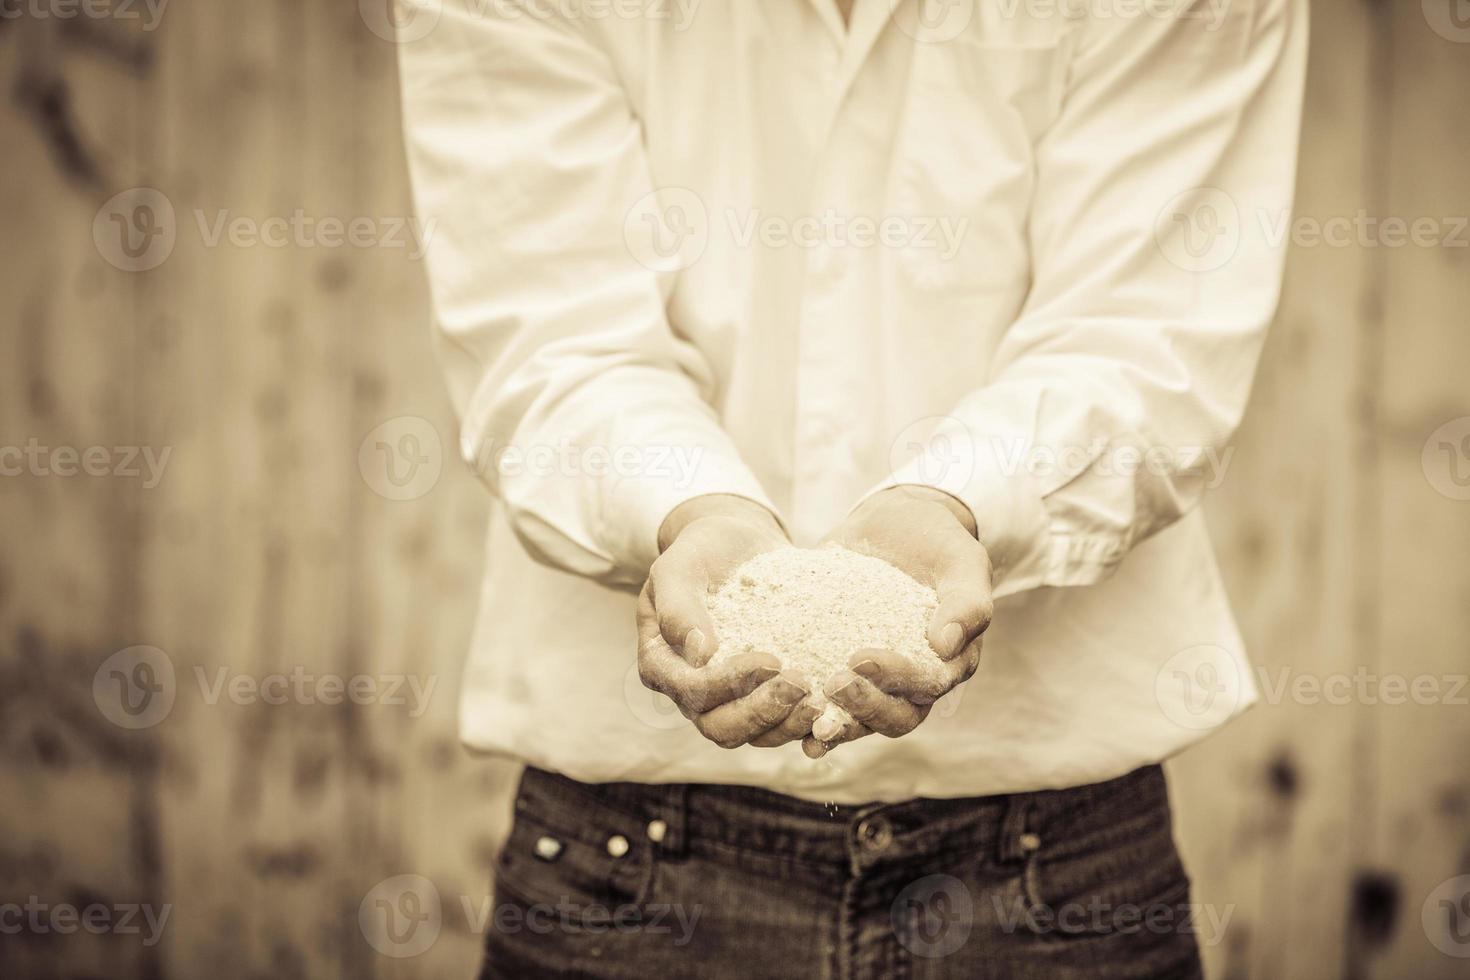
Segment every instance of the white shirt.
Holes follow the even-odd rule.
[[[1217,4],[1004,0],[859,0],[846,30],[832,0],[576,3],[446,0],[438,20],[400,45],[406,135],[418,209],[435,227],[427,256],[444,366],[462,421],[462,451],[494,493],[480,614],[462,686],[462,733],[466,743],[586,780],[736,782],[837,803],[1019,791],[1099,781],[1168,756],[1247,707],[1256,696],[1196,503],[1221,476],[1279,291],[1284,245],[1271,234],[1290,208],[1306,43],[1302,0],[1232,0]],[[997,567],[995,615],[979,671],[903,739],[865,738],[813,763],[798,747],[719,749],[637,680],[633,598],[656,554],[656,530],[675,504],[701,493],[738,493],[771,506],[801,546],[814,543],[875,487],[916,482],[938,485],[967,502]]]

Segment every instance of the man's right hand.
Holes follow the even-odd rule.
[[[718,640],[705,600],[744,562],[756,555],[790,545],[786,535],[771,513],[755,502],[729,495],[705,495],[684,502],[667,517],[659,531],[660,553],[640,594],[637,615],[640,676],[645,686],[669,696],[705,737],[726,749],[748,744],[769,748],[807,736],[818,712],[809,705],[800,704],[810,692],[792,677],[781,673],[780,661],[771,652],[743,653],[711,662]]]

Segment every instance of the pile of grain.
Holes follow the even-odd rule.
[[[744,563],[708,601],[718,640],[717,658],[745,652],[772,652],[788,670],[801,678],[811,693],[810,701],[825,711],[815,728],[819,738],[850,718],[823,696],[822,686],[833,674],[847,667],[852,654],[864,648],[885,648],[913,658],[937,658],[927,641],[926,628],[938,604],[936,593],[887,562],[833,544],[819,549],[784,548],[760,555]]]

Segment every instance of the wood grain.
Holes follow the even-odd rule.
[[[465,756],[454,737],[456,675],[470,632],[481,562],[484,492],[453,458],[455,430],[431,352],[423,271],[411,248],[211,243],[219,218],[367,219],[379,235],[412,212],[399,134],[393,46],[365,29],[355,4],[169,5],[158,31],[118,35],[148,52],[145,65],[56,25],[25,19],[0,26],[0,64],[52,64],[69,86],[74,129],[96,175],[72,162],[17,97],[0,104],[1,321],[0,444],[168,449],[163,478],[29,476],[0,481],[0,878],[6,893],[56,902],[167,905],[171,914],[158,945],[124,934],[28,934],[0,939],[0,973],[8,977],[467,977],[474,973],[492,855],[508,825],[513,766]],[[1195,897],[1227,925],[1204,950],[1211,977],[1463,977],[1465,962],[1435,947],[1420,918],[1444,881],[1470,873],[1470,710],[1446,697],[1427,705],[1327,699],[1293,693],[1299,678],[1432,676],[1445,696],[1470,667],[1470,503],[1439,490],[1470,470],[1428,470],[1423,449],[1436,429],[1469,414],[1470,248],[1379,243],[1294,247],[1284,297],[1227,479],[1206,507],[1267,704],[1169,765]],[[1470,46],[1434,32],[1421,4],[1317,4],[1296,213],[1310,219],[1431,216],[1446,236],[1470,209],[1470,132],[1464,125]],[[161,267],[138,274],[115,269],[92,234],[93,215],[114,192],[139,185],[162,190],[176,212],[177,243]],[[177,698],[162,722],[133,732],[107,722],[93,697],[93,676],[112,653],[143,643],[167,653]],[[428,880],[441,900],[440,935],[422,955],[401,960],[374,950],[359,927],[358,908],[401,874]],[[417,681],[426,702],[273,705],[213,692],[215,683],[294,675]],[[442,472],[427,493],[395,501],[386,468],[410,417]]]

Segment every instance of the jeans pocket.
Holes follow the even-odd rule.
[[[647,902],[653,884],[655,859],[652,846],[634,830],[638,822],[600,806],[568,806],[565,801],[546,800],[523,791],[516,800],[516,814],[509,837],[500,852],[495,872],[497,886],[532,910],[563,919],[592,922],[607,920]]]
[[[1031,918],[1040,932],[1059,938],[1122,934],[1191,932],[1190,883],[1173,840],[1165,801],[1162,812],[1142,812],[1092,829],[1075,828],[1072,837],[1059,828],[1042,828],[1032,836],[1021,872],[1021,886]]]

